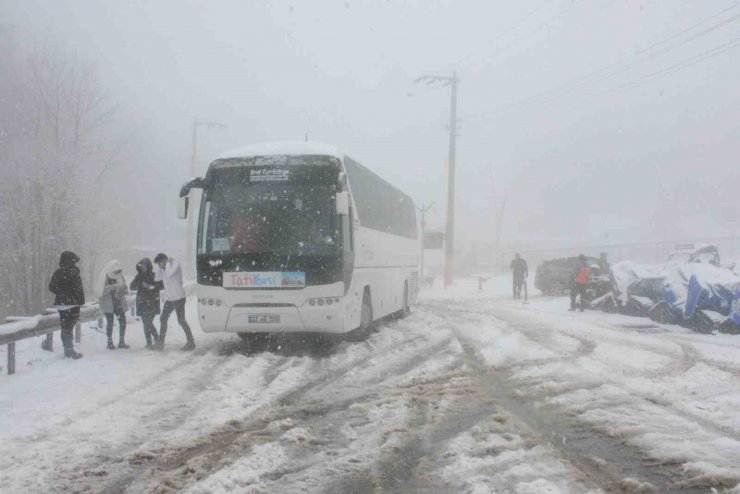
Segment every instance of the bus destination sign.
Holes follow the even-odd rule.
[[[223,288],[302,288],[306,286],[305,281],[305,272],[225,272],[223,275]]]

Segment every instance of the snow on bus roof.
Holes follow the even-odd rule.
[[[340,159],[342,158],[342,154],[336,146],[313,141],[279,141],[275,142],[259,143],[236,149],[222,154],[218,159],[241,158],[245,158],[257,156],[284,155],[323,155],[334,156]]]

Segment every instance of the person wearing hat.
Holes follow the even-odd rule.
[[[176,313],[177,319],[185,334],[187,339],[187,344],[181,350],[188,351],[195,349],[195,342],[190,328],[186,320],[185,313],[186,294],[183,286],[182,275],[182,270],[179,262],[163,253],[158,253],[153,262],[159,267],[156,273],[155,280],[163,282],[164,288],[165,301],[160,318],[160,331],[159,340],[153,344],[153,349],[163,351],[167,328],[168,320],[173,311]]]
[[[129,293],[127,284],[122,272],[121,264],[117,261],[113,260],[106,265],[101,272],[98,282],[98,286],[100,290],[100,297],[99,301],[100,307],[106,318],[107,348],[111,350],[116,350],[112,337],[114,321],[114,316],[118,318],[119,326],[119,338],[118,349],[128,349],[131,347],[125,343],[126,321],[126,312],[128,308],[126,297]]]
[[[153,322],[155,316],[160,313],[160,297],[159,292],[164,288],[162,282],[155,281],[155,275],[152,262],[149,258],[144,258],[136,264],[136,269],[137,273],[130,285],[130,289],[136,291],[136,304],[137,314],[141,317],[146,341],[146,348],[152,349],[159,337]]]
[[[55,296],[54,303],[59,313],[61,324],[61,337],[65,358],[79,359],[84,356],[74,350],[73,329],[78,322],[80,311],[80,306],[84,305],[85,301],[84,291],[79,269],[76,265],[81,259],[74,253],[69,251],[61,252],[59,267],[53,274],[48,287]]]

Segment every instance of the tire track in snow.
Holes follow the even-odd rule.
[[[649,350],[672,360],[659,369],[623,370],[621,374],[652,379],[677,376],[687,372],[700,362],[715,369],[726,371],[723,367],[707,362],[693,346],[679,338],[673,338],[671,333],[661,334],[656,335],[650,334],[649,337],[669,340],[680,348],[680,355],[654,348]],[[671,414],[698,425],[709,433],[722,437],[726,437],[740,442],[740,431],[717,422],[677,406],[668,400],[649,395],[642,390],[621,382],[611,382],[611,384],[621,388],[634,399],[662,408]],[[517,330],[529,334],[524,328],[527,324],[526,317],[516,317],[516,322],[511,322]],[[620,334],[624,331],[599,323],[595,323],[599,328]],[[608,335],[605,339],[624,346],[626,343]],[[527,361],[521,366],[540,365],[549,362]],[[578,338],[570,332],[559,329],[548,328],[548,331],[557,331]],[[594,386],[579,386],[583,389],[594,388]],[[505,322],[507,317],[499,315]],[[565,393],[573,389],[563,389]],[[585,323],[592,324],[592,320]]]
[[[373,383],[381,383],[391,375],[403,374],[425,360],[432,353],[449,345],[452,336],[432,341],[413,333],[390,342],[381,342],[380,346],[365,344],[363,350],[370,351],[333,367],[330,362],[312,360],[311,370],[319,374],[299,382],[245,418],[236,417],[222,426],[211,430],[186,445],[158,453],[158,457],[145,462],[129,485],[116,484],[115,488],[136,492],[157,486],[163,492],[182,489],[219,471],[245,455],[255,447],[275,439],[276,430],[270,430],[271,424],[296,416],[303,420],[322,416],[335,410],[345,410],[358,401],[377,395],[379,389],[372,389],[369,385]],[[391,362],[382,372],[372,372],[364,381],[368,392],[358,392],[355,388],[350,395],[341,395],[333,402],[327,405],[305,400],[309,395],[315,395],[339,385],[349,371],[360,372],[364,369],[373,370],[372,361],[382,356],[387,359],[393,357],[393,351],[398,351],[395,362]],[[403,346],[418,343],[411,358]],[[350,381],[345,387],[350,388],[356,387]]]
[[[528,386],[527,382],[514,378],[510,372],[493,370],[477,353],[475,343],[467,338],[456,329],[461,313],[449,307],[435,306],[437,313],[448,320],[448,325],[457,335],[469,359],[468,364],[477,371],[480,378],[503,406],[541,434],[542,438],[546,440],[589,478],[607,492],[622,492],[622,481],[627,477],[644,478],[663,493],[675,490],[679,482],[687,480],[683,471],[677,465],[662,465],[658,468],[646,466],[644,454],[635,447],[629,446],[620,439],[599,434],[589,427],[584,427],[575,419],[547,405],[534,406],[521,400],[520,386]],[[491,312],[476,310],[467,316],[468,321],[482,323],[481,317],[495,317],[495,308]],[[531,333],[519,320],[514,327],[505,320],[498,319],[504,326],[516,331]],[[617,468],[605,468],[596,458],[604,459]],[[682,492],[705,492],[701,488]],[[556,333],[552,328],[547,328],[547,333]],[[449,316],[454,311],[456,318]]]

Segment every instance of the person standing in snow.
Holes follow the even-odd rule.
[[[137,292],[136,301],[136,307],[137,313],[142,319],[143,327],[146,340],[146,348],[153,348],[153,342],[156,343],[159,338],[153,322],[155,316],[160,313],[160,302],[159,293],[164,287],[162,281],[155,281],[155,276],[152,263],[150,259],[144,257],[136,266],[137,274],[130,284],[130,289]]]
[[[59,313],[61,324],[61,337],[65,358],[79,359],[84,356],[74,350],[73,329],[79,318],[80,308],[85,302],[84,291],[79,269],[76,265],[80,259],[74,252],[66,251],[60,254],[59,268],[53,274],[49,284],[49,291],[55,295],[54,303]]]
[[[187,339],[187,344],[181,350],[188,351],[195,349],[195,342],[190,328],[185,317],[185,310],[186,294],[183,286],[182,277],[182,270],[179,262],[173,258],[169,258],[165,253],[158,253],[154,260],[158,267],[155,277],[156,281],[162,281],[164,286],[165,301],[160,318],[160,339],[153,345],[153,349],[159,350],[163,350],[167,328],[168,320],[173,311],[176,313],[177,319],[185,334]]]
[[[618,287],[612,270],[608,260],[606,252],[602,252],[599,259],[598,263],[599,269],[601,274],[608,277],[615,297],[620,295],[620,291]]]
[[[528,276],[528,266],[525,260],[521,258],[520,254],[516,252],[515,259],[509,264],[513,274],[513,299],[521,299],[521,293]]]
[[[578,259],[578,264],[571,283],[570,304],[570,311],[575,311],[577,307],[582,313],[585,305],[584,298],[586,295],[586,288],[590,280],[592,270],[588,265],[586,258],[582,253]],[[578,298],[578,303],[575,302]]]
[[[127,349],[131,347],[125,343],[126,319],[125,313],[128,308],[126,297],[129,292],[120,264],[116,261],[110,261],[101,272],[98,282],[101,291],[99,302],[101,310],[104,312],[107,324],[106,329],[108,341],[106,346],[110,350],[115,350],[116,346],[113,344],[112,335],[113,330],[114,316],[118,317],[119,327],[119,349]]]

